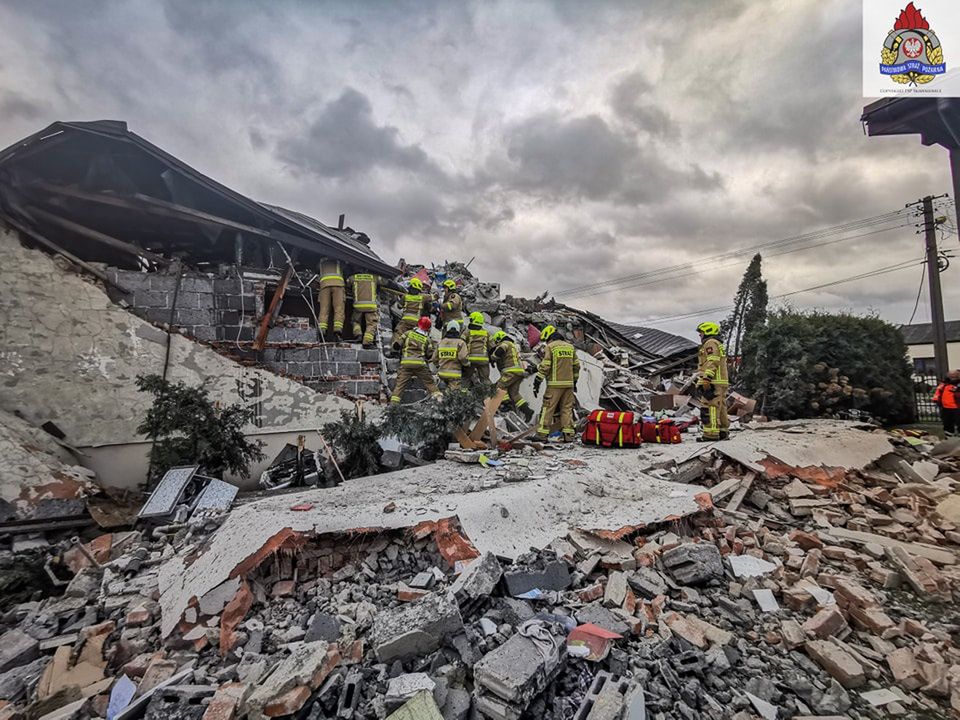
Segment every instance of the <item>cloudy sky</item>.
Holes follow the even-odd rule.
[[[623,322],[644,322],[687,335],[695,321],[662,318],[729,303],[748,258],[701,259],[901,209],[919,196],[951,190],[946,151],[922,147],[916,137],[867,139],[861,128],[861,3],[848,0],[716,0],[460,2],[268,2],[165,0],[110,2],[9,0],[0,7],[0,144],[6,145],[55,120],[122,119],[134,131],[242,193],[335,222],[339,213],[373,237],[375,249],[388,261],[470,260],[480,278],[503,283],[504,291],[529,297],[689,263],[688,273],[669,273],[663,283],[641,278],[607,293],[559,298]],[[785,293],[922,257],[922,243],[911,225],[766,259],[771,295]],[[794,306],[878,312],[893,323],[909,320],[922,268],[916,267],[788,298]],[[948,318],[960,318],[960,260],[943,276]],[[929,320],[924,294],[916,321]],[[944,239],[955,250],[957,235]]]

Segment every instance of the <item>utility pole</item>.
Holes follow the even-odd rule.
[[[948,358],[941,287],[940,280],[939,254],[936,235],[936,226],[937,222],[934,216],[933,201],[942,196],[926,196],[916,204],[922,204],[923,211],[926,258],[932,325],[934,340],[934,353],[938,379],[944,377],[948,371]]]

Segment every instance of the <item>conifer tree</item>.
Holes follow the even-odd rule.
[[[722,322],[722,329],[726,344],[726,350],[730,363],[730,380],[735,382],[741,369],[750,365],[752,359],[747,356],[748,343],[747,339],[751,332],[764,324],[766,316],[768,300],[767,283],[762,277],[761,256],[758,252],[752,259],[746,270],[736,293],[734,308],[729,317]]]

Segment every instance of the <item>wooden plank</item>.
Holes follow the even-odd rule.
[[[743,480],[726,505],[724,510],[733,511],[738,509],[741,503],[749,491],[756,476],[751,472],[746,475]]]
[[[464,428],[459,428],[453,433],[455,438],[461,446],[463,448],[467,450],[477,450],[486,448],[486,444],[481,442],[475,441],[471,439]]]
[[[839,527],[832,527],[824,531],[828,534],[840,539],[845,539],[862,544],[874,543],[886,548],[900,548],[911,554],[926,558],[937,564],[946,565],[952,565],[957,563],[957,556],[951,551],[920,543],[906,542],[873,533],[851,530]]]
[[[260,324],[256,338],[252,347],[256,350],[262,350],[265,345],[269,330],[279,310],[285,292],[294,274],[293,265],[288,265],[283,275],[271,300],[269,308],[262,318]]]
[[[492,397],[487,399],[484,404],[484,409],[481,416],[470,435],[471,440],[479,440],[483,437],[484,433],[493,422],[493,418],[499,407],[508,394],[505,389],[499,389],[497,393]],[[491,433],[495,438],[495,429]]]
[[[169,264],[171,261],[163,256],[141,248],[69,220],[31,205],[27,211],[32,215],[94,241],[132,255],[145,258],[160,264]]]
[[[723,481],[708,490],[712,497],[714,502],[722,499],[735,492],[744,478],[733,477]]]
[[[126,293],[126,289],[111,280],[107,274],[77,257],[36,231],[28,228],[11,217],[7,216],[3,219],[21,233],[52,251],[63,256],[92,275],[111,286]]]

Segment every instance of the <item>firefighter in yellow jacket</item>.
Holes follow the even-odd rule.
[[[362,339],[362,343],[365,348],[373,344],[377,326],[379,321],[378,304],[378,281],[375,275],[367,273],[356,273],[347,280],[352,289],[353,297],[353,311],[352,315],[354,340]]]
[[[340,261],[325,256],[318,264],[317,268],[319,273],[319,305],[320,309],[318,318],[320,331],[325,334],[330,328],[329,320],[332,313],[332,329],[337,341],[341,340],[345,318],[345,283]]]
[[[575,389],[580,370],[580,365],[574,346],[564,340],[557,329],[553,325],[548,325],[542,330],[540,340],[546,343],[543,360],[540,362],[534,382],[534,393],[538,395],[541,384],[546,380],[547,388],[543,400],[537,431],[538,438],[545,440],[548,436],[558,414],[564,441],[572,443],[575,439],[575,428],[573,422],[573,411],[575,404]]]
[[[430,295],[423,292],[423,283],[419,278],[415,277],[408,282],[408,291],[403,297],[403,314],[394,331],[394,336],[398,337],[417,326],[421,317],[429,315],[432,304]]]
[[[433,354],[432,362],[438,367],[438,377],[444,381],[446,387],[450,389],[461,389],[462,375],[464,368],[469,367],[468,351],[466,342],[460,337],[460,323],[454,320],[447,324],[445,334]]]
[[[440,304],[440,308],[439,317],[444,326],[451,321],[462,321],[464,308],[462,297],[457,292],[457,286],[455,280],[448,279],[443,282],[444,296]]]
[[[465,379],[471,383],[490,384],[490,362],[489,353],[491,349],[490,336],[485,327],[485,322],[483,314],[475,311],[469,314],[469,324],[462,336],[468,345],[470,366],[465,374]]]
[[[441,396],[428,366],[429,361],[433,355],[434,351],[433,343],[429,336],[431,325],[430,319],[425,316],[419,319],[417,327],[409,330],[398,336],[394,336],[393,349],[400,352],[400,365],[390,403],[400,403],[403,395],[404,390],[412,379],[418,379],[429,393],[436,397]]]
[[[706,442],[728,439],[729,435],[729,421],[726,402],[729,383],[727,361],[724,347],[719,338],[720,326],[714,322],[703,322],[697,326],[701,344],[698,354],[697,393],[702,404],[701,415],[702,433],[697,441]]]
[[[521,413],[528,423],[534,416],[534,412],[520,394],[520,386],[527,373],[520,361],[516,343],[502,330],[495,333],[491,339],[490,358],[501,374],[497,384],[498,388],[506,391],[516,410]]]

